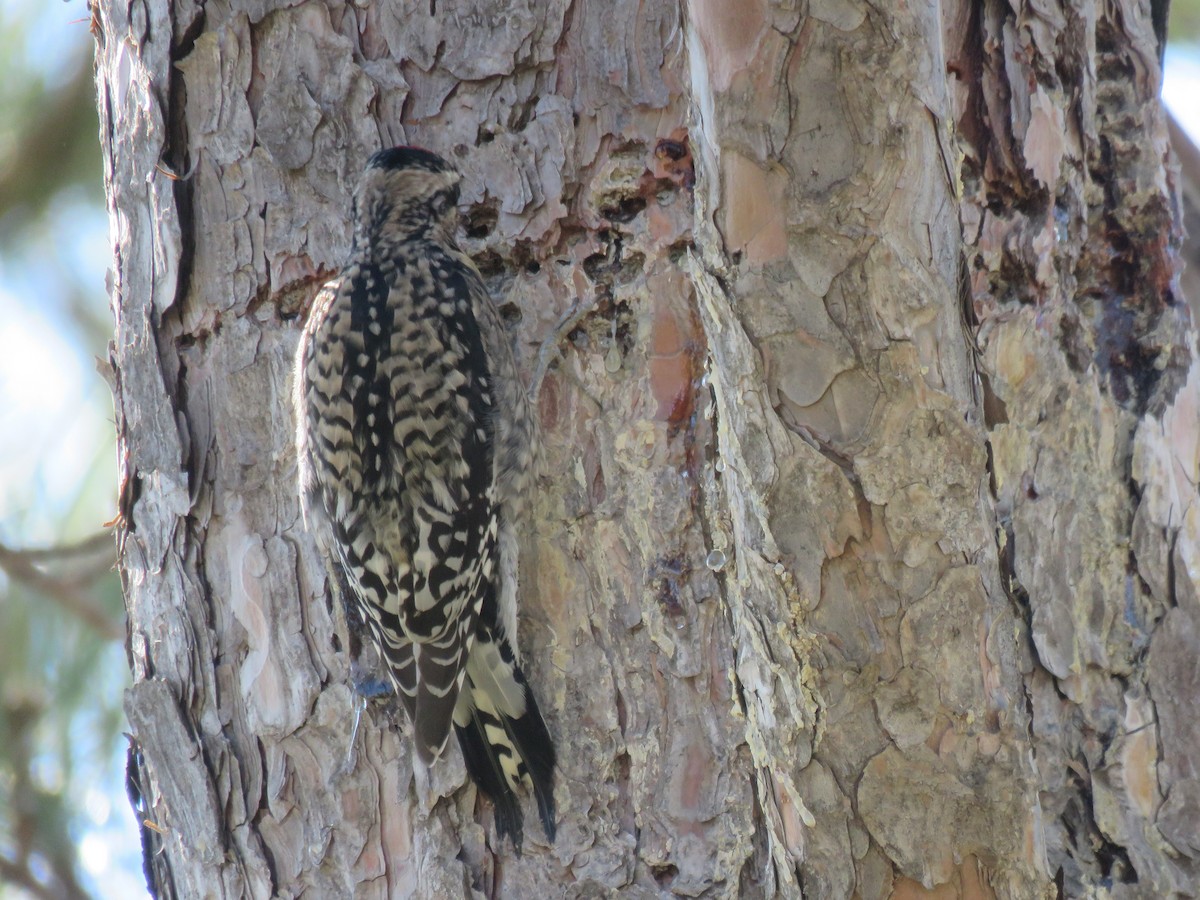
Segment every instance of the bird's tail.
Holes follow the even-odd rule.
[[[494,802],[497,836],[510,836],[518,853],[521,849],[523,820],[519,792],[522,788],[534,792],[546,838],[553,843],[556,831],[554,792],[555,748],[532,691],[518,665],[510,643],[502,631],[481,621],[467,662],[467,676],[455,708],[454,723],[467,769],[475,784]]]

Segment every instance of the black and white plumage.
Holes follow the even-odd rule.
[[[519,379],[503,326],[475,266],[454,244],[459,174],[441,158],[424,150],[399,146],[373,155],[356,191],[354,247],[346,269],[317,295],[304,330],[296,361],[297,444],[300,490],[308,522],[372,638],[414,726],[417,753],[429,764],[442,753],[453,724],[470,776],[495,804],[497,832],[522,845],[521,788],[533,790],[547,838],[555,834],[553,783],[556,750],[514,653],[516,618],[516,523],[525,491],[531,486],[536,437],[528,395]]]

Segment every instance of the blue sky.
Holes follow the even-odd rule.
[[[1200,45],[1167,47],[1165,62],[1166,75],[1163,88],[1163,99],[1172,114],[1196,144],[1200,146]]]

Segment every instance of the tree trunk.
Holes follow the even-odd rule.
[[[122,555],[134,683],[127,700],[150,870],[161,897],[916,896],[1008,897],[1195,894],[1200,841],[1200,726],[1188,707],[1197,697],[1200,372],[1175,274],[1177,239],[1151,11],[1133,0],[1002,3],[769,5],[711,0],[520,3],[205,4],[99,4],[97,73],[116,259],[113,286]],[[544,461],[523,558],[521,650],[560,754],[558,842],[547,848],[530,828],[523,857],[495,841],[489,808],[468,786],[457,750],[415,775],[402,713],[373,705],[354,739],[347,636],[297,505],[289,365],[308,302],[348,253],[350,190],[370,152],[398,142],[429,146],[463,169],[465,240],[512,325],[519,364],[531,375],[541,342],[576,301],[587,309],[540,390]]]

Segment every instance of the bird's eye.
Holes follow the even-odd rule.
[[[459,196],[459,188],[456,186],[439,192],[435,194],[432,200],[432,207],[434,214],[441,216],[456,206]]]

